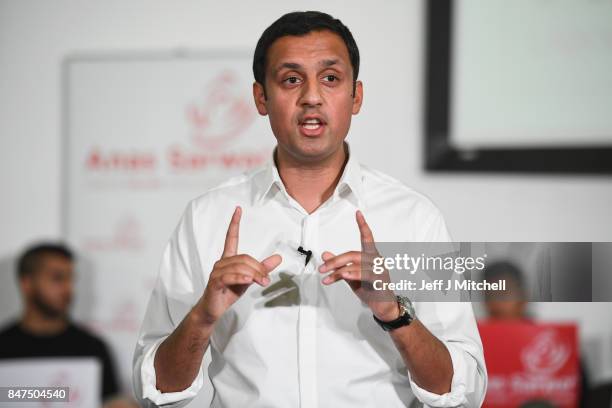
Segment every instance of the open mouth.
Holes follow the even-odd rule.
[[[303,121],[302,121],[301,125],[304,129],[311,130],[316,130],[323,126],[325,124],[319,119],[314,118],[312,119],[307,119]]]

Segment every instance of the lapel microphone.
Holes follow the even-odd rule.
[[[304,250],[302,246],[299,246],[297,250],[301,255],[305,255],[306,256],[305,265],[306,266],[312,256],[312,251],[310,250]]]

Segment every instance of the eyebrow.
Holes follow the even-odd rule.
[[[287,62],[285,62],[281,64],[274,70],[274,73],[277,73],[284,68],[290,69],[293,70],[299,70],[303,68],[303,66],[297,63]],[[318,65],[322,66],[326,68],[335,65],[339,63],[339,59],[327,59],[320,61]]]
[[[325,67],[329,67],[337,64],[340,61],[337,59],[328,59],[321,61],[320,64]]]
[[[284,68],[290,69],[293,70],[299,70],[303,67],[301,65],[297,63],[286,62],[281,64],[273,71],[276,73],[277,73]]]

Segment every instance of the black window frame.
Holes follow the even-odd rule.
[[[456,5],[455,0],[431,0],[426,2],[426,31],[424,117],[424,139],[425,170],[433,172],[446,171],[535,173],[577,173],[608,174],[612,173],[612,146],[572,146],[556,148],[515,148],[460,150],[450,144],[451,93],[452,89],[451,76],[453,67],[452,54],[453,10]]]

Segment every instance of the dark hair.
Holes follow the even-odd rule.
[[[42,257],[49,255],[59,256],[71,261],[73,260],[74,256],[71,250],[66,245],[59,243],[44,242],[32,246],[26,249],[19,258],[17,264],[17,274],[20,279],[34,273],[39,268]]]
[[[483,274],[483,278],[488,281],[495,281],[504,278],[508,279],[509,278],[515,282],[518,288],[522,290],[524,289],[524,279],[522,271],[514,264],[510,262],[506,261],[498,261],[489,265],[484,269]]]
[[[264,88],[264,96],[266,96],[265,91],[265,78],[267,59],[267,52],[271,45],[279,38],[285,36],[302,36],[314,31],[319,31],[328,30],[339,35],[346,45],[353,70],[353,94],[355,93],[356,81],[358,76],[360,59],[357,45],[349,29],[338,19],[333,18],[331,15],[316,11],[306,11],[302,12],[292,12],[284,15],[271,24],[262,34],[256,46],[253,59],[253,72],[255,80],[261,84]]]

